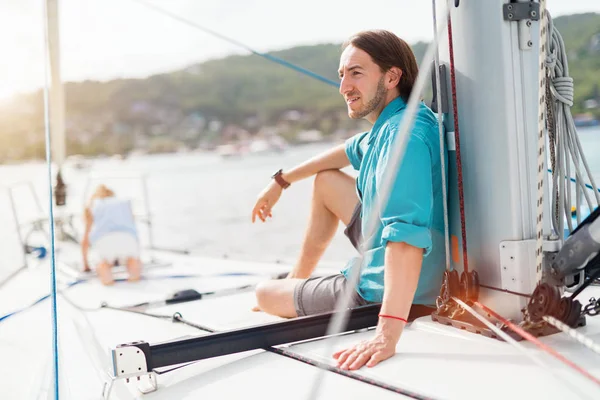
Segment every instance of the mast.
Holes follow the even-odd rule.
[[[52,157],[56,167],[56,184],[54,189],[56,206],[62,206],[66,204],[66,186],[62,178],[61,169],[66,156],[65,118],[64,103],[64,88],[61,80],[60,61],[59,15],[58,0],[47,0],[47,12],[48,44],[50,68],[51,79],[50,96],[50,124],[52,144]]]
[[[527,303],[527,298],[508,295],[497,290],[486,290],[485,286],[520,293],[531,294],[536,285],[536,251],[538,183],[538,104],[539,12],[539,4],[534,2],[510,3],[504,0],[488,0],[482,1],[460,2],[457,7],[452,7],[452,32],[461,157],[463,176],[465,225],[468,248],[469,269],[477,271],[482,288],[480,299],[509,318],[521,319],[521,310]],[[451,121],[447,125],[449,149],[449,190],[448,194],[452,265],[459,273],[463,271],[463,252],[457,174],[457,151],[452,149],[454,142],[454,128]],[[448,38],[440,42],[440,61],[450,67]],[[545,195],[543,219],[544,233],[548,234],[550,225],[548,201]],[[442,7],[438,2],[438,15]]]

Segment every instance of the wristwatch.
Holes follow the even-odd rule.
[[[276,173],[272,175],[272,178],[284,189],[288,188],[290,185],[291,184],[284,179],[283,180],[282,173],[282,169],[281,169],[276,172]]]

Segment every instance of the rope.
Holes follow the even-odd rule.
[[[544,62],[548,72],[548,87],[551,95],[552,110],[555,121],[548,121],[549,129],[553,126],[555,130],[555,137],[550,136],[551,162],[554,157],[556,161],[550,171],[553,175],[552,212],[552,222],[554,230],[558,233],[562,240],[564,229],[564,213],[569,231],[573,232],[573,227],[570,214],[571,210],[571,187],[564,182],[569,180],[575,184],[576,202],[576,208],[578,212],[583,196],[590,210],[595,209],[587,189],[592,189],[596,201],[596,205],[600,204],[600,191],[596,185],[583,151],[570,110],[573,104],[574,94],[573,80],[569,75],[568,61],[564,42],[560,33],[553,24],[551,16],[547,13],[549,35],[545,40],[547,51]],[[581,169],[582,164],[591,184],[586,184]],[[581,223],[581,216],[577,211],[577,223]],[[573,164],[575,177],[569,172]]]
[[[551,316],[543,316],[544,321],[545,321],[569,336],[587,348],[600,355],[600,345],[597,344],[592,340],[581,334],[574,329],[565,324],[561,321]]]
[[[345,371],[330,365],[295,353],[281,348],[272,347],[268,347],[263,349],[316,367],[325,370],[332,372],[399,394],[418,400],[433,400],[432,398],[415,392],[349,371]],[[103,303],[102,308],[89,309],[79,306],[65,296],[65,300],[77,309],[81,311],[97,311],[103,308],[119,311],[128,312],[164,320],[181,323],[199,330],[211,333],[218,333],[218,331],[208,326],[197,324],[184,318],[180,312],[175,312],[172,316],[168,315],[155,314],[130,308],[113,307]],[[165,370],[153,370],[160,375],[197,363],[199,361],[193,361]]]
[[[466,223],[463,181],[462,166],[460,148],[460,137],[458,117],[458,108],[456,82],[452,33],[451,16],[449,12],[448,17],[448,33],[449,51],[450,71],[452,98],[453,113],[455,136],[457,175],[459,204],[461,223],[461,227],[464,273],[469,273],[467,246]]]
[[[180,279],[200,277],[220,277],[243,276],[263,276],[263,274],[239,273],[232,272],[232,273],[203,274],[193,275],[195,274],[185,275],[186,274],[178,275],[173,275],[149,277],[143,277],[141,281],[150,280],[173,279]],[[46,294],[35,301],[28,306],[8,313],[0,317],[0,322],[22,312],[26,311],[45,300],[51,297],[51,294]],[[62,289],[56,292],[66,298],[63,292],[71,287],[81,283],[87,282],[89,279],[84,278],[70,282]],[[209,296],[214,297],[228,291],[230,289],[225,289],[225,290],[201,293],[204,296]],[[101,308],[84,308],[71,304],[82,311],[95,311]],[[114,282],[128,282],[127,278],[117,278]],[[239,290],[247,287],[247,285],[236,288],[234,289]]]
[[[158,13],[166,16],[221,39],[244,49],[256,55],[296,71],[327,84],[339,88],[339,82],[334,81],[329,79],[309,70],[267,53],[260,52],[243,43],[219,33],[213,30],[196,23],[143,0],[132,0]]]
[[[510,344],[519,351],[534,362],[536,364],[554,376],[560,382],[568,386],[575,391],[577,391],[559,376],[542,360],[532,352],[527,350],[524,346],[520,344],[513,338],[482,316],[471,307],[461,300],[455,297],[451,298],[455,301],[464,309],[485,325],[497,335],[505,341]],[[479,303],[474,303],[481,306]],[[493,311],[488,309],[489,311]]]
[[[266,347],[263,350],[289,358],[319,368],[320,370],[332,372],[365,383],[390,391],[394,393],[401,394],[409,398],[420,400],[434,400],[431,397],[400,387],[360,374],[344,370],[328,364],[296,353],[279,347]],[[183,318],[181,314],[177,312],[172,317],[173,321],[179,322],[197,329],[212,333],[216,333],[219,331],[206,326],[196,324]],[[181,367],[176,367],[159,373],[170,372]],[[196,361],[183,365],[186,366],[196,362]]]
[[[582,184],[588,189],[594,191],[598,191],[600,194],[600,188],[595,188],[589,184],[587,183]],[[571,177],[568,178],[571,182],[575,183],[579,183],[578,182],[575,178]],[[548,169],[548,172],[553,173],[553,171],[552,169]],[[566,177],[565,175],[565,179],[567,179],[567,175]]]
[[[543,257],[543,217],[544,195],[544,180],[546,156],[545,155],[545,111],[544,107],[546,104],[546,66],[545,62],[546,58],[546,0],[540,0],[540,24],[539,77],[538,96],[539,100],[538,115],[538,149],[537,172],[537,197],[536,242],[536,279],[537,283],[541,282],[543,273],[542,269]]]
[[[513,338],[482,316],[471,307],[461,300],[453,296],[453,300],[457,302],[461,307],[467,311],[497,335],[505,341],[510,344],[520,352],[557,379],[561,383],[573,391],[577,393],[582,397],[577,387],[574,387],[555,372],[542,360],[524,346],[520,344]]]
[[[598,278],[600,277],[600,269],[597,269],[586,281],[585,276],[581,277],[582,281],[578,288],[571,294],[570,299],[574,299],[576,297],[585,289],[590,285]],[[600,254],[597,254],[593,259],[589,261],[589,266],[600,261]]]
[[[600,380],[581,367],[565,357],[556,351],[551,347],[545,344],[519,326],[504,318],[489,308],[478,302],[474,303],[493,317],[524,338],[535,345],[548,354],[551,355],[590,380],[600,386]]]
[[[52,164],[51,147],[49,105],[49,76],[51,65],[50,54],[50,45],[48,20],[50,17],[50,11],[48,7],[48,2],[44,0],[44,86],[43,91],[44,113],[45,146],[48,177],[49,209],[50,244],[51,256],[51,289],[50,293],[51,307],[52,343],[54,396],[55,400],[59,400],[59,365],[57,300],[56,273],[55,244],[54,218],[52,181]],[[57,13],[57,7],[55,3],[52,10]]]
[[[51,298],[51,294],[48,294],[43,296],[36,300],[28,306],[8,313],[2,316],[0,316],[0,322],[1,322],[11,317],[27,310],[31,308],[49,298]],[[65,290],[77,284],[81,283],[81,281],[76,281],[72,283],[71,283],[61,290],[55,293],[60,294]]]
[[[519,296],[529,298],[533,297],[531,295],[514,291],[513,291],[506,289],[498,288],[491,286],[483,284],[479,284],[480,287],[501,292]]]
[[[439,42],[436,27],[437,27],[436,8],[436,0],[432,0],[433,13],[434,41],[436,44],[436,50],[434,59],[435,67],[435,75],[437,91],[436,95],[438,108],[437,111],[440,146],[441,178],[442,186],[444,225],[445,251],[446,270],[451,270],[450,257],[449,230],[449,221],[447,199],[446,174],[445,159],[445,147],[443,119],[441,92],[440,65],[439,64]]]

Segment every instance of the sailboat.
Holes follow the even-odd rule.
[[[599,310],[600,289],[586,280],[586,266],[599,249],[593,247],[572,249],[586,262],[553,275],[553,260],[572,260],[560,251],[576,242],[562,236],[569,180],[563,175],[570,156],[583,161],[574,138],[557,115],[565,106],[549,99],[551,111],[546,108],[547,82],[564,82],[546,62],[554,50],[562,64],[560,47],[545,47],[556,37],[545,11],[545,2],[455,1],[437,5],[436,37],[421,66],[417,87],[422,88],[433,70],[435,108],[445,127],[442,137],[450,152],[448,171],[448,269],[435,314],[414,319],[405,329],[394,357],[373,368],[349,372],[336,368],[330,350],[369,338],[376,323],[377,306],[286,320],[249,310],[254,301],[253,284],[286,272],[290,266],[209,258],[198,255],[153,249],[145,253],[146,273],[140,284],[104,287],[94,278],[68,266],[78,255],[77,244],[58,240],[47,268],[26,269],[1,286],[0,301],[33,305],[8,312],[0,321],[2,398],[136,399],[234,398],[291,399],[320,398],[507,399],[600,399],[600,319],[592,318]],[[583,187],[584,173],[577,169],[577,198],[598,199],[597,187]],[[594,213],[568,232],[569,238],[596,227]],[[546,150],[554,154],[552,192],[547,172]],[[53,107],[55,132],[62,132],[60,108]],[[349,319],[334,333],[330,324],[342,315]],[[49,0],[49,21],[56,17],[56,1]],[[569,299],[581,288],[579,310]],[[48,292],[51,280],[55,287],[49,299],[38,296]],[[56,301],[54,320],[46,305]],[[419,92],[410,99],[408,108],[417,104]],[[60,94],[53,95],[50,104],[61,101]],[[60,88],[56,74],[53,90]],[[50,57],[56,62],[56,47]]]

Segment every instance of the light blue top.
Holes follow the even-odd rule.
[[[106,234],[113,232],[123,232],[132,234],[137,240],[137,231],[132,212],[130,201],[113,197],[95,199],[92,205],[91,211],[93,216],[93,223],[89,238],[92,245],[96,241]]]
[[[399,96],[386,106],[369,132],[358,134],[346,141],[346,153],[353,167],[359,171],[356,184],[358,195],[361,201],[362,234],[364,246],[371,244],[368,248],[363,248],[362,255],[352,258],[342,272],[349,279],[351,269],[363,266],[357,288],[358,293],[366,300],[373,302],[383,302],[385,245],[388,241],[405,243],[424,249],[423,263],[413,304],[434,305],[440,290],[445,268],[445,250],[439,131],[436,116],[423,102],[419,105],[414,124],[406,144],[405,153],[389,194],[388,202],[379,215],[372,215],[372,209],[376,204],[378,194],[382,191],[383,175],[386,171],[394,148],[394,142],[399,135],[399,127],[407,106]],[[367,230],[373,217],[379,219],[373,237],[369,240]],[[443,155],[447,161],[446,149]]]

